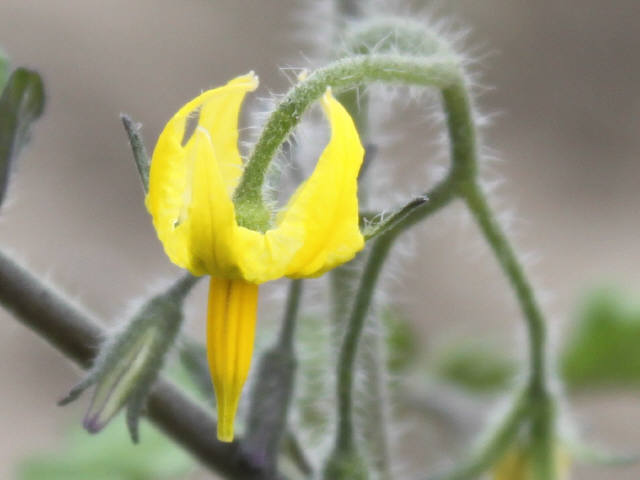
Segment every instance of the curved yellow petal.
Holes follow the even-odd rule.
[[[364,155],[364,151],[352,119],[343,106],[327,90],[322,100],[322,104],[331,126],[331,139],[321,156],[313,173],[297,190],[280,216],[278,229],[283,235],[303,238],[302,245],[287,267],[286,275],[292,277],[303,277],[316,276],[347,261],[351,260],[364,245],[364,240],[359,229],[357,186],[357,179]]]
[[[213,229],[216,229],[216,242],[224,243],[224,232],[231,232],[235,225],[235,215],[231,195],[242,172],[242,164],[237,145],[238,132],[237,126],[240,107],[246,93],[257,88],[258,78],[251,73],[230,81],[227,85],[205,92],[182,107],[166,125],[159,138],[153,153],[150,172],[149,190],[146,200],[147,208],[152,216],[154,226],[168,256],[173,262],[197,275],[213,271],[220,267],[216,258],[226,256],[217,254],[212,248]],[[199,112],[198,124],[191,137],[183,144],[188,116]]]
[[[313,173],[296,191],[285,208],[279,215],[276,227],[262,234],[240,227],[235,231],[232,252],[242,277],[251,282],[260,283],[286,275],[294,278],[317,276],[351,259],[365,244],[359,229],[357,189],[357,179],[364,153],[355,125],[345,108],[327,91],[321,101],[331,126],[331,139],[321,156]]]

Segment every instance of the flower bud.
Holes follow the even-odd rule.
[[[138,419],[148,393],[157,377],[166,356],[176,337],[183,319],[182,306],[185,297],[198,278],[187,274],[166,291],[148,300],[126,326],[106,341],[99,352],[94,365],[83,380],[61,401],[59,405],[65,405],[74,400],[88,387],[95,385],[93,395],[83,422],[84,427],[91,433],[98,433],[123,406],[127,406],[127,422],[133,442],[138,442]]]

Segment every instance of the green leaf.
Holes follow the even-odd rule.
[[[498,348],[488,344],[474,341],[462,343],[449,348],[440,354],[435,361],[436,374],[440,377],[471,391],[487,393],[506,389],[516,374],[517,367],[516,362]]]
[[[29,138],[29,127],[42,113],[44,106],[44,90],[42,81],[38,73],[22,68],[18,68],[10,76],[0,98],[0,206],[7,191],[8,180],[12,159],[16,157]],[[0,80],[2,76],[2,68],[0,68]]]
[[[640,387],[640,305],[613,288],[602,288],[591,293],[580,308],[560,356],[560,370],[565,381],[570,387],[577,388],[614,385]]]

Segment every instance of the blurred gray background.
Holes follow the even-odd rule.
[[[178,271],[166,260],[143,206],[143,195],[118,114],[125,111],[143,123],[146,142],[151,149],[163,124],[189,97],[252,69],[261,75],[261,93],[284,91],[290,84],[277,67],[307,65],[297,23],[305,2],[230,0],[41,0],[1,0],[0,5],[0,43],[15,65],[31,66],[43,73],[48,99],[45,115],[36,126],[33,141],[21,157],[11,185],[10,200],[0,219],[0,246],[16,253],[35,270],[110,323],[125,311],[130,298],[145,294],[156,279],[174,276]],[[505,0],[453,0],[439,4],[434,11],[471,31],[465,44],[484,58],[477,68],[484,91],[478,101],[482,112],[497,114],[483,137],[502,160],[491,168],[506,180],[495,204],[515,211],[513,231],[521,250],[540,255],[529,270],[543,290],[556,344],[578,301],[589,287],[608,281],[640,294],[639,212],[640,86],[640,3],[636,0],[511,1]],[[440,335],[492,334],[513,349],[512,338],[521,338],[519,314],[503,279],[471,222],[451,222],[445,213],[427,224],[414,240],[415,258],[405,263],[413,268],[397,275],[395,286],[411,321],[419,326],[426,348]],[[0,477],[9,479],[15,460],[36,449],[53,448],[65,428],[84,414],[84,404],[61,409],[54,404],[78,378],[78,373],[59,354],[6,314],[0,311],[0,432]],[[631,393],[613,392],[573,398],[574,414],[590,436],[628,450],[640,450],[640,399]],[[420,118],[407,129],[403,156],[413,159],[411,169],[422,166]],[[637,479],[640,470],[578,470],[576,479]],[[203,332],[205,293],[199,290],[192,309],[192,331]]]

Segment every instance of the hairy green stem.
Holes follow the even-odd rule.
[[[392,474],[391,455],[389,445],[389,417],[387,383],[385,363],[384,346],[381,338],[383,329],[380,320],[377,315],[373,315],[367,329],[363,332],[359,357],[357,361],[361,366],[364,376],[364,387],[365,393],[361,396],[362,410],[361,433],[365,449],[373,469],[377,474],[378,480],[391,480]]]
[[[303,290],[303,280],[299,279],[295,279],[290,281],[285,310],[285,314],[282,323],[278,338],[278,344],[281,349],[291,351],[293,350],[293,341],[297,320],[300,302]]]
[[[97,352],[96,348],[106,336],[106,331],[91,317],[0,251],[0,304],[26,326],[30,328],[54,347],[83,368],[89,368]],[[155,425],[211,470],[233,479],[262,480],[274,478],[264,476],[262,472],[249,469],[240,449],[241,441],[230,444],[218,442],[215,435],[216,425],[208,412],[192,401],[171,383],[160,378],[155,384],[147,402],[147,415]]]
[[[443,89],[443,98],[451,143],[451,153],[453,160],[452,175],[456,180],[458,195],[462,198],[474,217],[504,273],[514,290],[526,323],[529,345],[529,371],[528,391],[534,406],[532,419],[533,447],[536,459],[538,478],[545,480],[554,480],[554,410],[547,383],[546,366],[546,327],[544,319],[536,301],[534,291],[527,278],[514,250],[496,220],[477,179],[477,148],[475,144],[475,132],[470,102],[466,89],[461,84]]]
[[[267,228],[271,216],[262,203],[262,187],[268,167],[278,148],[299,122],[302,115],[313,102],[320,98],[329,86],[337,93],[368,83],[379,81],[412,85],[433,86],[441,88],[454,84],[461,77],[457,65],[448,56],[435,56],[430,58],[406,57],[395,55],[363,55],[340,60],[318,70],[292,88],[269,118],[246,166],[242,177],[234,195],[239,224],[244,224],[248,218],[259,227]]]
[[[338,425],[335,446],[336,450],[353,448],[353,404],[352,400],[353,384],[353,370],[358,344],[380,272],[395,238],[407,227],[442,208],[454,198],[453,184],[448,178],[432,190],[428,195],[429,200],[419,209],[415,209],[412,215],[402,224],[398,224],[376,239],[368,255],[342,344],[340,348],[338,363]]]
[[[535,391],[545,391],[545,350],[546,330],[544,321],[535,299],[533,290],[526,277],[513,249],[502,231],[493,215],[484,195],[476,184],[471,183],[466,185],[462,192],[462,196],[493,251],[504,272],[515,291],[527,325],[529,345],[530,384]]]
[[[359,21],[353,22],[346,31],[343,42],[345,53],[349,55],[357,54],[374,53],[378,54],[395,52],[405,55],[429,56],[439,53],[453,54],[452,50],[442,37],[422,22],[400,17],[390,17],[386,15],[379,17],[367,18]]]

